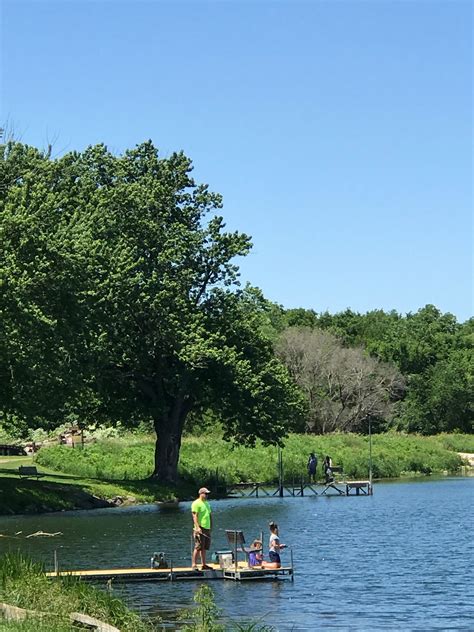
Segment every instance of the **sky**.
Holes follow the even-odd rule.
[[[1,118],[23,142],[42,147],[52,143],[55,156],[101,142],[117,153],[151,138],[165,157],[182,149],[195,163],[194,177],[224,196],[223,215],[229,229],[251,234],[254,246],[247,258],[239,260],[243,281],[260,287],[267,298],[288,308],[301,307],[334,313],[349,308],[361,312],[378,309],[413,312],[430,303],[464,321],[473,315],[472,144],[472,3],[461,0],[338,1],[258,0],[185,1],[2,0],[1,5]]]

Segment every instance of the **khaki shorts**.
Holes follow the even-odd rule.
[[[211,533],[210,529],[203,528],[201,527],[202,534],[197,532],[198,531],[194,531],[194,541],[196,550],[209,550],[211,542]]]

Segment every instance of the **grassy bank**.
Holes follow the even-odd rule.
[[[217,475],[229,483],[244,481],[272,482],[276,480],[278,452],[276,447],[266,447],[259,444],[254,448],[234,447],[216,436],[198,437],[189,436],[184,438],[181,450],[180,473],[182,480],[192,486],[198,483],[212,484]],[[57,446],[38,452],[37,462],[43,466],[81,477],[126,481],[138,480],[149,476],[152,470],[154,443],[153,437],[131,435],[84,446],[83,450]],[[416,473],[457,472],[463,463],[457,451],[474,452],[474,435],[442,435],[426,437],[396,433],[373,435],[373,475],[378,478],[391,478]],[[286,441],[283,455],[286,479],[298,478],[304,473],[309,452],[314,451],[319,457],[321,463],[324,454],[330,454],[334,464],[343,467],[345,475],[349,477],[366,477],[368,472],[368,460],[369,448],[367,437],[353,434],[334,434],[322,436],[302,435],[290,435]]]
[[[69,615],[73,613],[82,613],[114,626],[124,632],[152,632],[164,629],[158,619],[143,618],[128,608],[123,601],[115,596],[113,592],[98,589],[75,578],[57,579],[52,580],[47,577],[41,564],[35,563],[19,554],[11,554],[0,557],[0,602],[34,612],[24,621],[7,621],[0,619],[0,632],[72,632],[79,629],[70,622]],[[181,612],[178,618],[179,629],[186,632],[272,632],[273,628],[256,621],[228,621],[222,624],[222,611],[216,606],[212,590],[206,585],[201,587],[194,595],[195,607]]]
[[[41,479],[18,479],[18,466],[31,464],[31,458],[0,458],[0,514],[16,514],[77,509],[89,509],[107,506],[187,499],[194,497],[197,486],[204,484],[216,489],[216,477],[228,483],[244,481],[274,482],[277,478],[278,448],[258,445],[254,448],[233,447],[216,436],[197,437],[189,436],[183,439],[180,463],[181,483],[175,487],[160,485],[148,479],[153,467],[154,441],[153,436],[126,434],[120,438],[103,440],[85,445],[84,449],[59,446],[44,448],[36,455],[35,462],[39,470],[45,474]],[[474,452],[474,435],[441,435],[430,437],[390,433],[373,436],[373,473],[375,478],[391,478],[410,475],[460,471],[463,462],[457,452]],[[292,435],[287,439],[283,452],[285,479],[297,481],[306,471],[306,462],[309,452],[317,452],[321,464],[323,455],[330,454],[334,464],[342,467],[347,478],[366,478],[368,474],[368,437],[351,434],[335,434],[322,436]],[[317,471],[322,478],[321,465]]]
[[[0,622],[0,630],[59,632],[67,632],[78,629],[69,622],[69,613],[76,612],[86,614],[117,627],[123,632],[150,632],[158,628],[150,621],[146,621],[127,608],[124,602],[111,593],[97,589],[76,579],[52,580],[47,578],[41,566],[19,555],[5,555],[0,560],[0,601],[11,605],[46,614],[22,623],[12,623]]]
[[[13,458],[2,457],[0,461],[0,515],[33,514],[51,511],[58,511],[80,509],[93,509],[102,507],[115,506],[120,503],[129,504],[144,503],[157,501],[172,502],[184,498],[190,498],[195,494],[194,486],[184,482],[177,487],[161,485],[149,480],[114,480],[100,479],[94,476],[90,478],[78,476],[63,471],[59,468],[55,470],[37,463],[38,471],[44,474],[39,480],[32,478],[19,479],[18,470],[19,465],[32,465],[31,457]]]

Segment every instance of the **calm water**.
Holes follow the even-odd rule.
[[[250,542],[271,519],[279,522],[281,539],[293,548],[296,572],[294,582],[237,583],[217,581],[210,584],[225,616],[234,619],[262,617],[278,630],[474,630],[473,519],[474,478],[447,479],[377,484],[373,497],[324,497],[230,500],[213,502],[215,527],[213,549],[226,548],[224,528],[242,528]],[[164,508],[152,506],[23,517],[0,518],[0,533],[12,535],[22,529],[19,539],[0,538],[0,553],[17,547],[52,566],[53,552],[57,547],[61,568],[147,566],[152,551],[165,551],[175,565],[188,564],[190,557],[190,503],[182,503],[178,507]],[[189,581],[180,583],[134,584],[120,590],[133,607],[149,613],[159,613],[171,626],[177,610],[190,606],[199,582]],[[24,535],[38,530],[63,532],[63,537],[23,539]]]

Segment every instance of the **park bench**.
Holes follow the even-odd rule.
[[[41,476],[43,476],[43,474],[39,473],[36,467],[37,466],[19,466],[18,471],[20,478],[25,477],[31,477],[35,476],[37,479]]]

